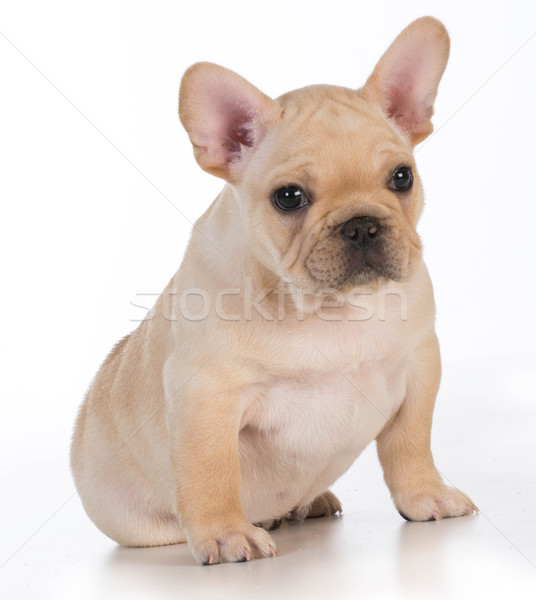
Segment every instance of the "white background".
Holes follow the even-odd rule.
[[[447,388],[462,398],[457,408],[474,416],[474,426],[466,431],[479,455],[484,434],[494,443],[511,421],[515,406],[528,437],[534,424],[534,337],[536,328],[534,259],[536,90],[536,20],[536,6],[530,2],[418,2],[297,1],[227,2],[0,2],[0,194],[1,310],[1,395],[0,464],[4,479],[1,517],[8,527],[1,539],[1,565],[74,491],[67,468],[68,443],[76,409],[97,367],[114,342],[132,329],[145,312],[134,305],[139,294],[159,293],[178,267],[194,220],[206,209],[223,184],[198,169],[176,112],[180,76],[191,63],[207,59],[234,69],[271,96],[314,82],[359,87],[396,34],[413,19],[429,13],[444,21],[452,38],[451,60],[441,84],[434,119],[437,133],[418,149],[417,160],[428,202],[419,228],[436,291],[439,335],[446,367]],[[0,579],[19,558],[33,583],[32,545],[55,529],[53,520],[0,571]],[[489,389],[500,418],[493,433],[478,433],[491,422],[476,374]],[[72,519],[85,519],[76,498],[62,511],[77,510]],[[523,446],[514,460],[535,461]],[[468,406],[467,388],[475,391],[480,403]],[[50,580],[62,581],[61,573],[46,572]],[[523,500],[534,508],[534,495]],[[512,402],[511,377],[517,400]],[[460,372],[469,380],[453,379]]]

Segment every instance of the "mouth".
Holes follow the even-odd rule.
[[[337,287],[341,288],[361,286],[388,280],[393,279],[380,268],[369,263],[365,262],[361,268],[349,274],[346,280]]]
[[[364,262],[360,268],[349,273],[345,279],[332,286],[340,290],[350,289],[362,286],[368,286],[374,284],[379,284],[391,280],[396,280],[397,278],[385,272],[383,268]]]
[[[399,255],[387,244],[378,244],[366,249],[358,249],[345,247],[333,248],[321,248],[311,254],[306,262],[306,268],[309,275],[317,287],[342,289],[379,283],[390,280],[397,281],[403,279],[403,269]]]
[[[350,273],[348,279],[349,283],[353,283],[356,285],[368,284],[374,281],[389,280],[398,281],[404,278],[403,269],[401,266],[401,255],[385,244],[380,244],[364,250],[352,253],[352,258],[350,262]]]
[[[389,280],[397,280],[398,276],[394,273],[391,273],[381,266],[363,260],[359,268],[351,267],[348,263],[338,268],[333,268],[327,271],[321,271],[308,265],[308,272],[311,278],[315,283],[315,287],[338,289],[357,287]]]

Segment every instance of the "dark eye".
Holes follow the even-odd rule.
[[[273,200],[278,209],[285,211],[292,211],[301,208],[310,202],[304,192],[299,187],[293,186],[285,186],[276,191],[273,196]]]
[[[413,177],[411,167],[406,166],[402,166],[395,170],[391,177],[389,184],[390,189],[397,191],[406,191],[410,189],[412,185],[413,181]]]

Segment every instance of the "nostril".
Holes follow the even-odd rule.
[[[359,230],[355,227],[348,227],[343,230],[343,235],[346,237],[350,239],[356,239],[359,235]]]
[[[381,228],[379,220],[374,217],[355,217],[343,224],[341,234],[355,245],[367,245],[379,235]]]

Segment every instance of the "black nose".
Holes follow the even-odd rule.
[[[378,218],[365,216],[367,217],[355,217],[344,223],[341,232],[344,237],[347,238],[352,245],[365,249],[371,246],[380,233],[381,226]]]

